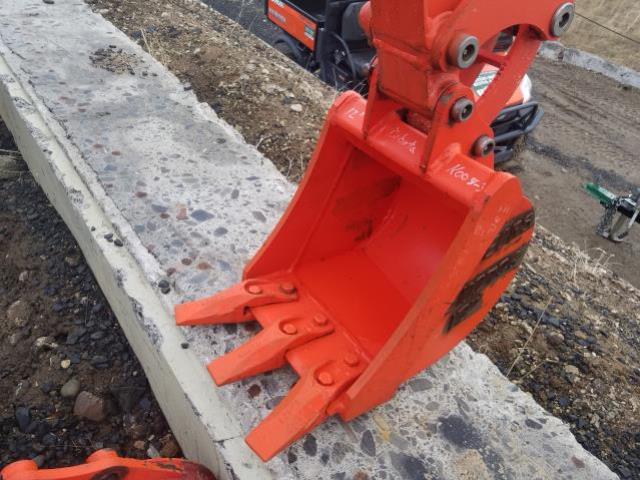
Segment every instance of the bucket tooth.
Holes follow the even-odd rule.
[[[296,318],[275,322],[260,331],[256,336],[229,353],[212,361],[207,368],[218,385],[224,385],[248,377],[284,366],[286,362],[285,355],[289,351],[333,332],[334,328],[330,322],[319,324],[310,318]]]
[[[181,326],[194,325],[237,323],[249,321],[254,318],[251,312],[251,308],[273,304],[291,302],[298,299],[297,288],[293,283],[285,281],[281,282],[271,282],[256,280],[248,280],[237,284],[211,297],[175,306],[176,323]]]
[[[334,400],[355,381],[365,368],[365,362],[360,361],[356,364],[349,365],[340,361],[331,361],[320,367],[311,370],[303,375],[287,395],[275,408],[246,438],[246,442],[263,461],[267,461],[317,426],[329,416],[328,409]]]

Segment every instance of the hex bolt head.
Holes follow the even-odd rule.
[[[334,379],[332,375],[328,372],[322,372],[318,374],[317,379],[318,383],[319,383],[324,386],[330,386],[334,384]]]
[[[452,108],[450,113],[450,117],[453,122],[460,123],[467,121],[472,115],[474,111],[474,103],[470,99],[466,98],[461,98],[455,102]]]
[[[288,295],[294,294],[297,290],[295,285],[293,283],[289,282],[285,282],[281,284],[280,285],[280,290],[284,293]]]
[[[257,295],[263,293],[263,290],[261,286],[257,285],[253,284],[255,285],[251,285],[247,286],[247,289],[248,293],[255,295]]]
[[[479,42],[477,37],[465,34],[458,34],[453,40],[449,46],[447,53],[448,60],[451,65],[463,69],[468,68],[474,64],[479,54]]]
[[[358,356],[357,355],[353,353],[348,353],[344,358],[344,362],[347,366],[354,367],[358,365],[360,361]]]
[[[282,331],[282,332],[288,335],[294,335],[298,333],[298,329],[297,328],[294,324],[290,323],[285,323],[280,327]]]
[[[327,317],[325,315],[321,314],[316,314],[313,318],[314,323],[319,326],[326,326],[329,321]]]
[[[494,151],[495,147],[495,140],[485,135],[479,138],[475,143],[473,147],[473,152],[474,156],[479,157],[486,157]]]
[[[551,23],[551,34],[556,37],[560,37],[568,30],[572,23],[575,16],[575,7],[573,3],[565,3],[556,10]]]

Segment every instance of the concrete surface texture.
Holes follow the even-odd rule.
[[[551,416],[498,372],[488,359],[462,344],[434,367],[406,383],[392,401],[346,425],[332,418],[265,466],[246,447],[242,438],[288,391],[296,378],[288,369],[217,389],[203,366],[212,359],[245,341],[252,333],[240,328],[178,328],[173,324],[173,304],[211,294],[239,280],[242,267],[275,224],[295,189],[275,168],[160,65],[79,0],[57,0],[53,5],[37,0],[0,0],[0,113],[6,121],[32,172],[74,233],[142,364],[158,399],[187,456],[211,467],[220,478],[336,478],[402,478],[607,479],[617,477],[581,447],[563,423]],[[160,292],[164,280],[173,287],[167,295]],[[298,458],[294,469],[288,462],[293,457]],[[119,248],[114,238],[122,239],[124,246]]]

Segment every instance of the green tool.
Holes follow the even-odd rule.
[[[584,185],[585,190],[605,207],[605,212],[597,228],[597,233],[602,236],[617,243],[622,242],[628,235],[632,226],[636,223],[640,223],[640,188],[638,188],[632,193],[625,196],[617,196],[602,186],[592,183],[588,183]],[[614,222],[614,217],[619,214],[618,219]]]

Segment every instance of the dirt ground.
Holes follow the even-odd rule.
[[[40,466],[61,466],[82,463],[89,454],[100,448],[113,448],[123,455],[143,458],[160,452],[178,455],[179,449],[155,400],[140,366],[71,234],[28,172],[0,181],[0,313],[0,470],[9,462],[32,457]],[[8,131],[0,120],[0,149],[12,150],[16,148]],[[73,413],[84,397],[93,405],[93,413],[76,410],[92,418]]]
[[[622,192],[632,184],[640,184],[639,171],[634,165],[640,145],[638,137],[640,97],[637,91],[625,90],[600,76],[540,60],[532,72],[537,94],[548,112],[542,126],[530,140],[521,177],[538,210],[540,222],[562,237],[564,242],[540,228],[522,272],[485,323],[469,339],[474,348],[487,354],[507,376],[533,395],[540,404],[570,424],[578,440],[624,478],[640,478],[640,396],[639,321],[637,312],[640,295],[631,285],[601,268],[604,263],[639,286],[638,253],[630,242],[619,247],[600,240],[593,233],[601,211],[597,204],[579,189],[582,182],[597,178],[610,188]],[[200,100],[208,103],[293,180],[298,180],[312,151],[325,113],[336,93],[224,17],[192,3],[179,0],[87,0],[90,5],[143,46],[193,88]],[[270,31],[262,18],[250,12],[242,22],[259,31]],[[16,419],[8,418],[1,428],[16,432]],[[120,453],[132,452],[132,438],[121,443]],[[247,0],[237,4],[248,13],[256,4]],[[105,389],[109,383],[93,383],[89,378],[85,384]],[[147,434],[145,448],[154,442],[158,437]],[[59,335],[58,342],[64,344],[67,336]],[[580,249],[565,246],[574,241]],[[601,256],[593,247],[605,249]],[[64,267],[64,256],[56,260]]]
[[[615,272],[640,287],[640,228],[634,229],[626,243],[614,244],[596,235],[595,230],[603,211],[599,204],[584,192],[582,185],[587,182],[596,182],[617,193],[629,193],[640,184],[640,91],[623,87],[603,76],[584,72],[574,67],[538,60],[531,73],[534,85],[534,96],[542,104],[546,114],[540,126],[528,139],[528,147],[523,156],[524,170],[518,173],[523,182],[525,190],[536,206],[538,221],[568,243],[574,243],[598,259],[604,252],[604,260]]]

